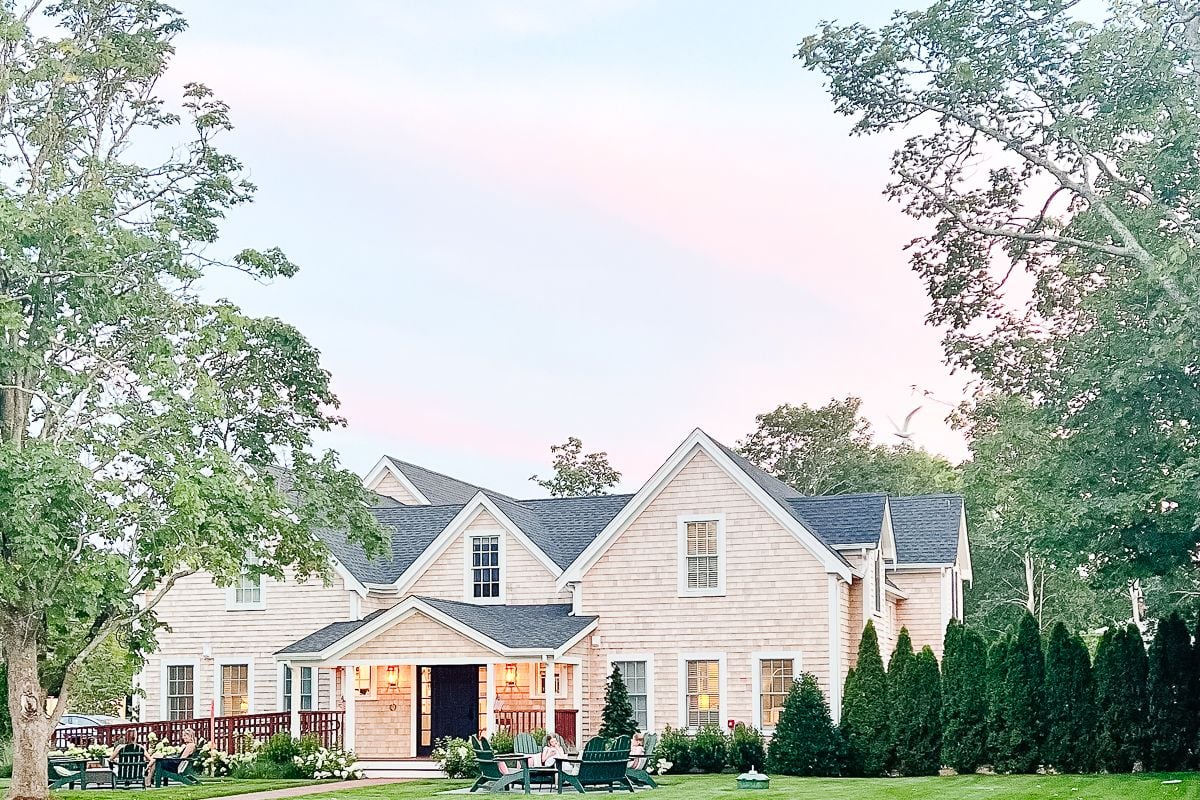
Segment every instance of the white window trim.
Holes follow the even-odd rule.
[[[226,588],[226,611],[260,611],[266,609],[266,601],[267,597],[265,576],[261,574],[258,576],[259,584],[259,601],[251,603],[239,603],[236,598],[237,585],[232,585]]]
[[[560,672],[559,689],[555,694],[555,699],[565,699],[569,696],[570,672],[564,662],[553,661],[554,670]],[[547,662],[542,661],[538,662],[531,662],[530,698],[544,699],[545,694],[539,686],[540,671],[546,668]]]
[[[606,672],[604,677],[605,681],[611,675],[614,662],[634,662],[641,661],[646,663],[647,732],[656,732],[654,705],[654,654],[635,652],[631,653],[610,651],[607,655]]]
[[[507,539],[506,532],[500,528],[494,529],[482,529],[469,531],[464,534],[464,602],[487,605],[494,604],[504,604],[506,600],[506,561]],[[476,598],[473,594],[473,539],[495,537],[498,541],[499,571],[499,596],[492,598]]]
[[[875,618],[881,618],[884,608],[884,597],[886,593],[886,567],[881,549],[875,549],[873,563],[873,580],[872,613]]]
[[[247,666],[247,702],[248,706],[246,714],[256,714],[255,691],[255,665],[253,656],[246,655],[244,656],[232,656],[214,660],[213,687],[213,699],[216,716],[229,716],[223,706],[223,667],[245,665]]]
[[[679,597],[713,597],[726,596],[726,517],[724,513],[678,515],[677,520],[678,552],[678,575],[677,588]],[[718,587],[714,588],[688,588],[687,553],[687,524],[694,522],[709,522],[716,521],[717,528]]]
[[[679,728],[694,733],[698,729],[688,726],[687,687],[687,661],[717,661],[719,670],[718,693],[720,715],[726,719],[717,722],[720,727],[724,728],[729,712],[727,688],[728,681],[727,658],[725,651],[692,651],[679,653],[678,668]],[[709,516],[703,519],[713,519]]]
[[[168,678],[169,668],[175,666],[189,666],[193,668],[192,695],[193,718],[197,717],[200,712],[199,706],[200,666],[200,659],[171,659],[162,661],[160,668],[160,712],[159,719],[164,721],[169,719],[168,714],[169,709],[168,700]]]
[[[753,711],[752,716],[753,726],[764,733],[774,732],[774,727],[765,727],[762,722],[761,695],[761,662],[765,660],[782,659],[793,659],[793,678],[798,681],[803,671],[803,659],[801,651],[755,651],[751,653],[751,667]]]
[[[317,702],[320,694],[319,683],[320,672],[316,666],[302,665],[293,666],[294,674],[292,680],[296,680],[302,669],[312,669],[312,686],[310,710],[317,710]],[[277,702],[276,707],[279,712],[286,712],[285,673],[288,665],[284,663],[279,663],[277,673]],[[303,696],[301,692],[301,709],[303,712]]]
[[[373,663],[350,663],[345,666],[346,672],[346,678],[355,687],[352,689],[355,699],[359,701],[377,700],[378,683],[376,673],[376,665]],[[358,691],[355,679],[355,669],[360,669],[367,670],[369,675],[369,689],[367,693],[363,694]]]

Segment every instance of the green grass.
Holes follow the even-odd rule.
[[[202,783],[194,786],[175,786],[146,790],[58,790],[53,793],[55,797],[64,800],[134,800],[138,798],[164,800],[204,800],[208,798],[224,797],[312,784],[312,780],[245,780],[226,778],[201,778]]]
[[[736,791],[733,775],[669,776],[662,779],[660,790],[636,795],[644,800],[703,800],[710,798],[761,800],[784,798],[791,800],[1052,800],[1056,798],[1089,800],[1200,800],[1200,773],[1175,775],[1009,776],[973,776],[897,779],[830,779],[772,778],[770,790],[749,792]],[[308,796],[304,800],[408,800],[437,797],[441,792],[468,785],[468,782],[443,780],[381,785]],[[1164,785],[1161,781],[1180,778],[1182,784]],[[575,794],[563,792],[566,798]]]

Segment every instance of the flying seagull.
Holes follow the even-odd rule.
[[[918,406],[908,413],[904,419],[903,426],[898,426],[889,416],[888,418],[895,430],[894,435],[906,441],[911,441],[913,433],[910,429],[910,424],[915,415],[924,407]]]

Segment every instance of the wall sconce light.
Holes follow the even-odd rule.
[[[360,694],[365,695],[370,694],[372,669],[371,667],[354,667],[354,672],[355,690]]]
[[[389,688],[396,688],[398,684],[398,666],[394,665],[387,666],[386,677]]]
[[[505,665],[504,674],[504,682],[507,687],[514,687],[516,684],[516,663],[509,663]]]

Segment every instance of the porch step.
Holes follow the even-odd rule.
[[[427,779],[434,778],[444,778],[445,774],[441,770],[436,763],[428,759],[398,759],[396,760],[363,760],[358,763],[364,770],[365,777],[370,778]]]

